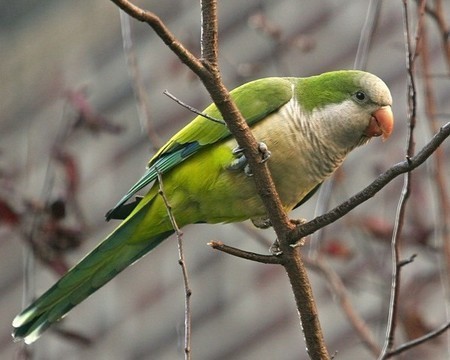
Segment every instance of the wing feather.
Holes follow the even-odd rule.
[[[159,173],[164,174],[197,152],[202,148],[227,138],[231,135],[226,125],[218,123],[199,115],[170,139],[149,161],[147,169],[144,174],[106,215],[106,219],[123,218],[124,214],[118,210],[139,191],[155,180]],[[235,89],[230,93],[233,100],[250,126],[264,118],[269,114],[275,111],[290,100],[292,96],[292,83],[290,78],[264,78],[243,85]],[[215,104],[211,104],[203,112],[217,119],[223,119]]]

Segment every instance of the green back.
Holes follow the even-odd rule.
[[[119,210],[134,194],[155,180],[159,173],[164,174],[206,146],[214,144],[231,136],[226,125],[216,122],[199,115],[170,139],[149,161],[147,170],[141,178],[106,216],[108,220],[112,218],[123,218],[118,216]],[[247,83],[235,89],[230,93],[233,100],[250,126],[263,119],[269,114],[277,110],[292,98],[293,88],[292,78],[264,78]],[[216,119],[222,120],[221,114],[214,103],[205,109],[204,113]]]

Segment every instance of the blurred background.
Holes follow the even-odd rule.
[[[118,8],[109,1],[53,1],[19,0],[0,3],[0,140],[0,359],[183,359],[184,293],[176,240],[174,236],[93,295],[30,348],[11,342],[11,319],[35,296],[42,293],[119,223],[104,221],[104,215],[142,174],[149,158],[164,141],[193,118],[192,114],[162,94],[165,89],[199,110],[211,102],[201,84],[160,41],[149,26],[130,19],[133,50],[124,53],[121,20]],[[408,111],[403,1],[306,0],[219,0],[220,64],[226,86],[230,89],[246,81],[267,76],[307,76],[337,69],[363,68],[383,78],[393,92],[396,123],[393,136],[384,143],[379,139],[353,152],[333,180],[331,196],[320,199],[319,206],[326,209],[337,205],[367,185],[382,172],[405,158]],[[215,251],[205,244],[213,239],[264,255],[275,238],[273,230],[255,230],[250,223],[231,225],[195,225],[183,229],[185,254],[192,288],[192,359],[307,359],[292,292],[282,267],[249,262]],[[369,201],[307,241],[303,251],[310,265],[310,274],[328,349],[340,359],[371,359],[384,342],[391,280],[390,240],[403,181],[400,177]],[[401,240],[402,260],[417,255],[413,262],[403,267],[396,346],[422,335],[448,321],[449,278],[446,269],[450,260],[443,257],[443,238],[450,242],[445,206],[449,207],[449,141],[441,146],[439,161],[433,158],[415,172]],[[450,49],[442,30],[450,21],[450,1],[430,1],[422,19],[415,71],[417,102],[416,150],[427,143],[437,128],[449,120],[450,108]],[[200,16],[198,0],[147,0],[134,3],[156,13],[191,51],[199,55]],[[449,336],[443,335],[405,354],[402,359],[449,359]],[[412,44],[414,50],[419,20],[417,2],[407,0]],[[318,195],[292,214],[292,218],[314,218]],[[356,315],[364,322],[369,335],[365,337],[352,324]],[[373,18],[375,31],[372,38],[369,34]],[[441,30],[436,23],[441,14]],[[434,109],[430,116],[430,98]],[[137,100],[135,93],[145,94]]]

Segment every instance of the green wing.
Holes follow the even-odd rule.
[[[164,174],[203,148],[227,138],[231,135],[226,125],[211,120],[199,115],[170,139],[149,161],[147,170],[139,180],[106,215],[106,219],[124,219],[138,203],[139,199],[125,210],[120,208],[137,192],[155,180],[159,173]],[[230,93],[233,100],[250,126],[278,109],[292,98],[292,81],[288,78],[264,78],[247,83],[235,89]],[[216,119],[223,119],[214,103],[205,109],[204,113]]]

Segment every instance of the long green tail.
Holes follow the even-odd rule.
[[[24,339],[27,344],[34,342],[48,327],[59,320],[73,308],[131,264],[146,254],[174,232],[173,230],[161,232],[144,241],[126,241],[135,235],[136,228],[141,224],[146,212],[145,209],[141,209],[123,223],[90,253],[65,275],[53,286],[12,320],[14,329],[12,336],[17,340]]]

